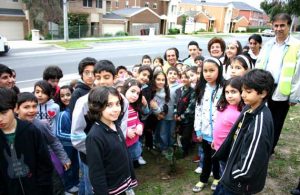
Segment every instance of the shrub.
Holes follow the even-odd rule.
[[[89,16],[89,14],[81,13],[70,13],[68,14],[69,32],[69,37],[72,38],[78,38],[86,36],[86,35],[88,31],[89,26],[88,25],[87,19]]]
[[[112,37],[113,36],[112,33],[106,33],[105,32],[104,37]]]
[[[180,30],[176,28],[171,28],[173,29],[169,29],[168,32],[169,35],[175,35],[180,33]]]
[[[266,29],[270,29],[270,27],[268,26],[249,26],[251,27],[247,27],[247,32],[254,33],[260,32],[259,31],[259,29],[262,31]]]
[[[123,31],[119,31],[115,33],[115,36],[128,36],[128,33]]]
[[[25,35],[24,39],[30,41],[32,40],[32,34],[30,33],[26,35]]]

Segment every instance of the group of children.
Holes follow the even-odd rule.
[[[192,188],[193,192],[200,192],[207,184],[212,171],[214,179],[210,187],[217,194],[250,194],[259,192],[263,189],[266,177],[268,161],[271,152],[273,136],[272,117],[266,105],[266,101],[272,92],[274,81],[272,75],[266,71],[255,69],[247,55],[236,55],[228,66],[215,57],[204,58],[200,56],[196,57],[194,62],[196,66],[189,66],[183,63],[178,63],[164,71],[163,59],[159,58],[152,60],[146,54],[142,60],[142,64],[134,66],[131,73],[125,66],[115,67],[113,63],[107,60],[97,60],[89,57],[82,59],[78,66],[78,72],[81,78],[74,86],[68,85],[58,88],[58,83],[63,74],[58,66],[51,66],[45,69],[43,79],[35,83],[33,93],[23,92],[17,95],[10,87],[0,88],[0,112],[1,158],[0,194],[59,194],[79,192],[79,194],[134,194],[133,188],[138,185],[134,169],[147,163],[143,158],[143,148],[159,150],[164,157],[172,152],[176,144],[182,148],[184,157],[192,151],[193,141],[199,143],[202,158],[200,181]],[[227,81],[223,78],[229,75]]]

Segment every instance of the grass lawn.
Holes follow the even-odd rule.
[[[258,194],[265,195],[278,195],[289,194],[289,190],[295,187],[298,182],[300,174],[300,105],[291,108],[287,117],[285,123],[275,154],[270,161],[266,185],[263,191]],[[193,172],[196,167],[196,163],[192,162],[192,154],[185,159],[176,160],[176,173],[171,174],[171,178],[168,180],[162,180],[161,178],[168,169],[167,161],[157,153],[145,150],[144,153],[144,158],[147,162],[147,164],[137,169],[136,170],[137,177],[140,185],[135,189],[136,195],[186,195],[195,194],[192,192],[192,188],[199,180],[199,175]],[[201,192],[196,194],[212,194],[210,187],[213,178],[210,178],[209,185]]]

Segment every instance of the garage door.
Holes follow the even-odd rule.
[[[115,35],[115,33],[119,31],[123,31],[124,33],[125,25],[123,24],[103,24],[102,27],[103,29],[102,30],[103,34],[109,33],[110,34]]]
[[[0,34],[4,36],[9,40],[22,40],[24,39],[24,35],[23,22],[15,21],[0,21]]]

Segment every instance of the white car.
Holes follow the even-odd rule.
[[[8,52],[10,48],[7,40],[4,36],[0,35],[0,54],[3,54]]]
[[[275,34],[274,30],[268,29],[266,29],[262,31],[262,36],[270,37],[274,37],[275,35]]]

